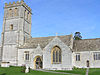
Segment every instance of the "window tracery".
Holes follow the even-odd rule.
[[[18,8],[15,8],[14,11],[14,16],[18,16]]]
[[[51,55],[52,59],[52,63],[56,63],[54,64],[59,63],[57,64],[61,63],[61,49],[57,46],[56,46],[52,49],[51,53],[52,57]]]

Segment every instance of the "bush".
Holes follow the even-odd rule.
[[[26,67],[27,66],[22,66],[22,68],[21,72],[25,73]]]

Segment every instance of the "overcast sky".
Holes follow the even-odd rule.
[[[81,34],[83,38],[83,39],[92,38],[100,38],[100,0],[25,0],[26,4],[30,6],[32,9],[32,14],[33,12],[32,19],[32,33],[31,31],[32,37],[40,37],[51,36],[55,36],[57,32],[58,34],[59,35],[68,35],[72,33],[74,34],[74,33],[78,31],[79,32],[81,32]],[[18,1],[16,0],[0,0],[0,35],[2,31],[3,18],[4,10],[3,11],[4,4],[5,2],[10,3],[8,2]]]

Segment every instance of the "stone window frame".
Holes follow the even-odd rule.
[[[58,46],[54,46],[51,52],[51,63],[54,64],[61,64],[62,60],[62,55],[61,48]]]
[[[18,7],[14,8],[14,16],[18,16],[19,15],[18,12],[18,8],[16,8]]]
[[[12,17],[13,17],[13,10],[11,8],[8,10],[8,14],[10,15],[7,16]]]
[[[76,56],[76,61],[80,61],[80,53],[77,53]]]
[[[29,61],[30,60],[30,56],[29,51],[24,51],[24,59],[25,61]]]
[[[28,12],[28,20],[31,24],[31,14],[32,13]]]
[[[100,52],[94,52],[93,55],[94,60],[100,60]]]
[[[29,22],[29,10],[27,13],[27,19]]]
[[[13,30],[13,24],[10,25],[10,30]]]
[[[25,20],[29,19],[28,18],[28,11],[26,9],[24,12]]]

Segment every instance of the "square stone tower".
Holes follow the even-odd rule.
[[[11,3],[11,1],[9,4],[5,3],[4,12],[3,26],[2,33],[2,48],[1,46],[2,54],[2,63],[9,63],[11,65],[17,65],[18,59],[18,46],[23,45],[26,39],[30,38],[31,36],[31,13],[32,15],[31,10],[31,8],[26,5],[26,3],[22,0],[19,2],[19,1]]]

